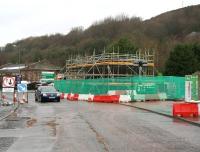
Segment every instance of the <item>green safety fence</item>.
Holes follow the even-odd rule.
[[[138,98],[138,96],[142,96],[147,95],[152,96],[150,97],[157,95],[162,96],[166,96],[162,98],[169,99],[183,99],[185,95],[185,77],[163,76],[158,76],[156,77],[127,77],[113,78],[91,79],[82,79],[76,80],[71,79],[65,80],[55,80],[54,84],[57,89],[61,92],[69,93],[90,94],[88,93],[95,94],[106,94],[111,90],[122,91],[126,91],[126,94],[130,94],[131,95],[133,100]]]

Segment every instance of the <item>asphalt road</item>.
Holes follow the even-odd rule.
[[[59,103],[37,103],[33,101],[23,106],[19,109],[18,114],[13,114],[10,118],[3,122],[0,122],[0,151],[15,152],[200,152],[200,128],[162,116],[116,104],[106,104],[82,102],[67,102],[66,100]]]

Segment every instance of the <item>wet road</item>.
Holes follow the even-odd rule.
[[[0,104],[0,120],[9,114],[14,108],[13,106],[1,106]]]
[[[184,123],[175,121],[169,118],[147,112],[124,106],[115,104],[104,104],[81,102],[69,102],[63,101],[60,103],[42,103],[29,102],[29,104],[20,108],[18,115],[14,115],[4,122],[0,122],[0,151],[17,152],[79,152],[134,152],[147,152],[151,151],[158,152],[200,152],[200,128]]]

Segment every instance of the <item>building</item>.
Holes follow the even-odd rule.
[[[41,77],[41,73],[42,71],[55,72],[55,74],[58,74],[60,70],[60,68],[54,65],[53,65],[46,60],[44,60],[34,63],[30,64],[25,68],[21,70],[21,74],[24,80],[30,81],[33,82],[37,82],[39,81]]]
[[[41,77],[41,72],[44,71],[55,72],[55,74],[59,73],[60,69],[60,68],[54,65],[53,65],[46,60],[42,60],[34,63],[28,64],[10,64],[2,65],[0,68],[0,81],[2,81],[2,77],[5,76],[13,76],[22,75],[22,79],[27,81],[34,82],[39,82],[39,81]]]

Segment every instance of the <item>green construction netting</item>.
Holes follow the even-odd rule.
[[[152,95],[150,96],[163,94],[166,96],[165,99],[183,99],[185,95],[185,77],[163,76],[159,76],[155,77],[134,77],[112,78],[93,79],[89,79],[71,80],[73,79],[65,80],[55,80],[54,86],[61,92],[69,93],[90,94],[88,93],[95,94],[106,94],[110,91],[125,91],[126,93],[131,95],[133,99],[137,97],[139,95]]]

